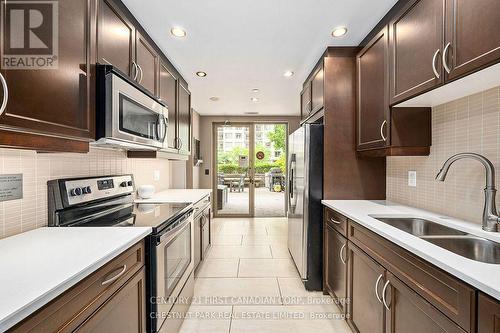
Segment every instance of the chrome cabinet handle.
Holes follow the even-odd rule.
[[[346,260],[344,260],[344,258],[343,253],[347,245],[348,244],[343,244],[340,250],[340,253],[339,254],[341,262],[345,265],[346,265]]]
[[[122,276],[125,272],[127,268],[127,265],[123,265],[122,268],[122,270],[116,275],[111,278],[108,279],[102,282],[101,285],[106,285],[115,281]]]
[[[180,144],[178,149],[181,149],[183,146],[183,142],[181,138],[177,138],[179,139],[179,142]]]
[[[432,64],[432,66],[435,77],[439,79],[440,77],[440,75],[438,71],[437,72],[436,64],[437,56],[439,55],[440,51],[440,49],[438,49],[435,53],[433,57]]]
[[[141,66],[137,64],[137,66],[139,70],[140,76],[138,81],[139,85],[142,81],[143,79],[143,71]]]
[[[375,293],[377,298],[380,303],[384,303],[383,302],[378,292],[378,287],[381,280],[383,276],[383,274],[380,274],[376,281],[375,286]]]
[[[4,113],[7,106],[8,100],[8,88],[7,83],[3,75],[0,72],[0,81],[2,85],[3,89],[3,99],[2,103],[0,107],[0,115],[2,115]]]
[[[448,42],[443,51],[442,59],[443,63],[443,66],[448,74],[450,74],[451,70],[448,65],[447,60],[448,55],[448,51],[451,45],[451,42]]]
[[[139,73],[138,66],[136,62],[134,61],[132,61],[133,69],[133,74],[134,74],[132,79],[135,81],[136,81]]]
[[[337,221],[332,218],[330,218],[329,221],[335,224],[339,225],[342,223],[338,221]]]
[[[388,123],[386,122],[388,121],[384,120],[380,127],[380,134],[383,141],[387,141],[387,139],[384,135],[383,130],[384,126]]]
[[[383,304],[388,311],[390,311],[390,307],[387,303],[386,298],[386,290],[390,283],[389,279],[384,285],[382,293],[382,298]]]

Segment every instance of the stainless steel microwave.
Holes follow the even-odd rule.
[[[97,69],[97,126],[96,130],[97,136],[96,145],[116,146],[130,150],[161,149],[166,138],[168,127],[168,107],[161,102],[125,75],[111,66],[105,65],[99,65]]]

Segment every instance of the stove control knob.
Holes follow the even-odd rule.
[[[120,187],[127,187],[127,181],[124,181],[120,183]]]
[[[133,183],[131,180],[127,182],[127,185],[130,187],[134,186],[133,185]]]
[[[87,187],[83,187],[82,190],[84,194],[88,194],[92,193],[91,187],[89,186],[85,186]]]
[[[80,188],[74,188],[76,189],[71,189],[70,191],[70,195],[73,196],[78,196],[82,194],[82,189]]]

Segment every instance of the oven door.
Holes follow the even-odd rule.
[[[110,107],[111,119],[107,120],[107,124],[111,125],[111,133],[107,133],[106,136],[125,141],[143,144],[150,146],[161,148],[166,137],[168,122],[168,109],[157,101],[114,73],[107,74],[107,98],[110,98],[111,102],[107,107]]]
[[[194,249],[194,243],[193,216],[192,213],[184,217],[183,221],[160,237],[159,243],[156,247],[156,267],[157,299],[162,301],[157,302],[157,313],[158,311],[157,327],[160,328],[165,317],[164,315],[168,313],[176,302],[176,298],[181,292],[184,285],[193,271],[194,265],[193,261]]]

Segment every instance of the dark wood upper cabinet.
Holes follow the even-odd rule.
[[[0,133],[0,145],[45,150],[65,150],[56,145],[55,138],[74,138],[81,140],[88,141],[94,137],[94,93],[95,89],[94,68],[95,56],[92,52],[92,42],[96,40],[92,35],[95,9],[91,0],[58,1],[58,50],[56,67],[37,69],[11,69],[5,66],[2,52],[0,72],[5,78],[8,89],[8,100],[5,111],[0,117],[0,130],[12,130],[11,134]],[[16,2],[1,1],[2,22],[10,5],[14,6]],[[68,151],[88,151],[88,143],[79,142],[85,146],[78,149],[70,144],[66,146]],[[26,135],[24,140],[13,132]],[[28,133],[41,133],[40,138]],[[0,98],[4,98],[3,89]]]
[[[478,328],[477,333],[500,333],[500,303],[497,301],[482,293],[478,293]]]
[[[349,241],[348,250],[348,297],[350,301],[348,307],[348,324],[355,332],[364,333],[384,333],[384,307],[381,300],[381,295],[385,281],[385,269],[353,244]]]
[[[134,64],[135,58],[135,44],[136,40],[135,33],[135,27],[122,11],[110,0],[99,0],[97,14],[97,44],[98,62],[102,64],[109,64],[114,66],[134,79],[139,75],[137,68]]]
[[[191,95],[189,91],[181,84],[179,84],[178,95],[178,148],[181,153],[189,153],[191,150],[191,138],[190,140],[191,132]]]
[[[387,122],[389,109],[388,100],[388,48],[389,44],[388,29],[384,28],[372,40],[357,56],[358,82],[357,113],[357,144],[358,150],[362,150],[385,147],[388,143],[390,139],[390,131],[388,121]]]
[[[450,71],[446,73],[446,79],[451,80],[464,76],[494,63],[500,61],[500,2],[497,0],[483,0],[479,1],[461,0],[446,0],[447,15],[446,16],[446,36],[445,40],[447,48],[445,56],[448,67]]]
[[[159,81],[158,94],[160,99],[167,104],[168,108],[168,115],[169,125],[167,131],[166,143],[166,147],[172,149],[177,149],[176,142],[176,135],[177,127],[176,129],[177,117],[177,79],[169,70],[166,64],[162,61],[160,61],[159,70]]]
[[[324,226],[324,290],[337,300],[339,306],[345,314],[347,311],[346,307],[347,291],[347,266],[346,262],[348,253],[347,252],[347,239],[338,233],[328,221],[325,221]]]
[[[311,108],[312,112],[316,112],[324,107],[324,69],[321,65],[317,70],[312,79],[311,84]]]
[[[445,0],[414,0],[409,2],[395,18],[389,23],[390,47],[390,103],[394,104],[438,86],[444,82],[444,70],[442,64],[443,39],[444,35]]]
[[[311,85],[309,81],[304,88],[301,94],[301,118],[304,119],[308,117],[311,112],[312,108],[311,93]]]
[[[154,95],[158,95],[157,82],[159,71],[158,67],[159,65],[159,54],[155,50],[150,44],[145,37],[142,36],[140,32],[136,31],[136,63],[138,67],[138,75],[137,82]]]
[[[386,328],[385,332],[390,333],[404,332],[407,333],[419,333],[423,332],[430,333],[465,333],[465,331],[408,287],[400,281],[391,273],[387,272],[388,287],[384,295],[385,303],[388,308],[386,312]]]

